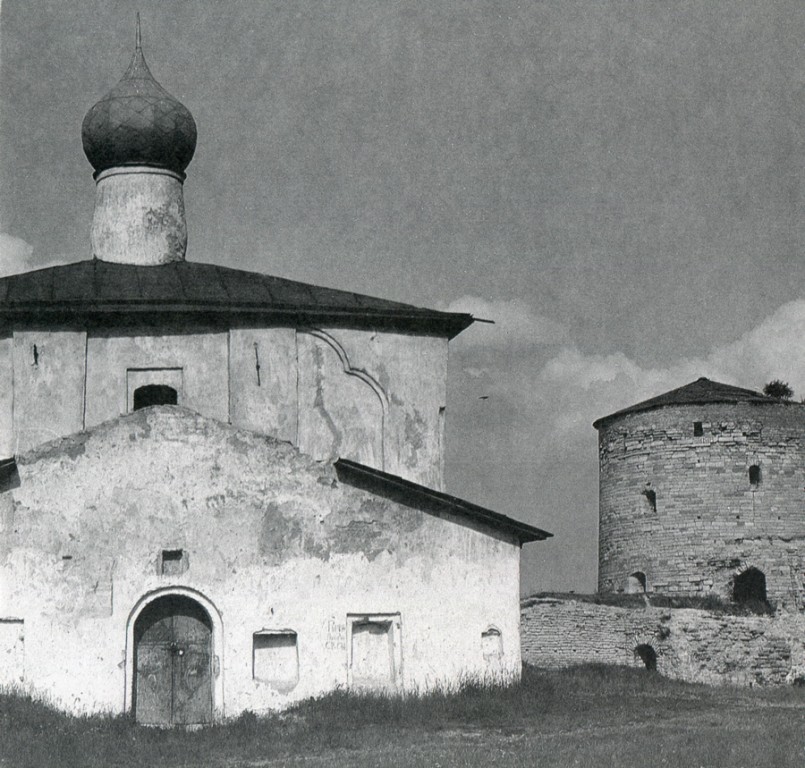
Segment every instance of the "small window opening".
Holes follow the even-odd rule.
[[[161,557],[161,571],[162,575],[173,575],[180,574],[187,570],[188,563],[186,553],[181,549],[175,549],[173,550],[162,550]]]
[[[646,592],[646,575],[642,572],[637,571],[631,574],[627,579],[626,592],[630,594],[638,594]]]
[[[262,630],[253,634],[253,679],[266,682],[276,689],[283,691],[291,690],[298,683],[299,673],[297,635],[294,630]]]
[[[736,603],[743,604],[757,601],[760,602],[766,602],[767,598],[766,581],[765,575],[757,568],[751,567],[736,577],[733,584],[733,599]]]
[[[656,492],[653,490],[648,488],[643,490],[643,495],[647,502],[649,509],[653,512],[657,512],[656,496]]]
[[[490,627],[481,634],[482,653],[485,660],[490,661],[500,659],[503,655],[502,636],[500,631],[494,627]]]
[[[657,656],[656,652],[652,646],[647,644],[641,644],[636,647],[634,651],[634,655],[641,660],[645,667],[649,671],[656,671],[657,667]]]
[[[694,436],[698,437],[703,436],[703,423],[698,421],[693,423],[693,432]]]
[[[761,467],[758,465],[753,465],[749,467],[749,481],[751,486],[757,487],[761,482],[762,477],[761,474]]]
[[[137,410],[146,407],[158,405],[176,405],[178,401],[177,391],[172,387],[166,385],[156,384],[150,384],[139,387],[135,390],[133,396],[133,410]]]

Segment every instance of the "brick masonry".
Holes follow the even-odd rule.
[[[691,682],[714,684],[730,683],[739,685],[778,684],[802,679],[805,671],[805,616],[783,613],[772,616],[734,616],[693,609],[641,608],[619,608],[574,600],[550,598],[527,598],[521,602],[521,641],[523,661],[538,666],[553,668],[588,663],[597,663],[643,667],[644,663],[636,652],[638,646],[649,645],[655,653],[658,672],[668,677]]]
[[[805,404],[774,402],[667,406],[644,412],[624,414],[599,425],[600,494],[599,563],[599,592],[630,591],[630,574],[643,573],[648,593],[691,595],[715,594],[730,600],[735,577],[752,566],[764,572],[769,600],[785,611],[801,612],[805,603]],[[760,482],[750,482],[750,468],[760,467]]]

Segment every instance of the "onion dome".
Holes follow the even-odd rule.
[[[187,108],[165,90],[153,77],[145,61],[141,48],[139,21],[138,16],[135,52],[130,65],[120,82],[87,112],[82,125],[82,140],[84,151],[96,174],[113,167],[138,165],[167,169],[181,175],[194,155],[197,136],[195,121]]]

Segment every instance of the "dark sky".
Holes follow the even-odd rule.
[[[94,186],[80,143],[80,124],[87,109],[121,78],[132,53],[135,9],[142,14],[145,55],[156,78],[191,109],[199,127],[199,144],[185,184],[190,260],[220,263],[426,306],[467,310],[499,322],[468,330],[451,344],[447,472],[450,492],[554,531],[551,543],[529,545],[524,556],[524,589],[595,589],[597,458],[594,418],[702,375],[753,388],[780,376],[805,396],[802,193],[805,115],[805,6],[799,2],[646,1],[436,2],[201,0],[4,0],[0,9],[0,231],[0,268],[9,271],[88,257]]]

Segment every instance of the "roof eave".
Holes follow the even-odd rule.
[[[434,490],[402,478],[350,460],[339,458],[334,465],[340,479],[352,485],[387,497],[403,503],[426,505],[437,511],[448,512],[483,524],[495,530],[515,536],[521,545],[528,542],[545,540],[554,534],[439,491]]]
[[[469,314],[393,311],[354,309],[262,306],[258,305],[235,305],[223,303],[141,302],[119,302],[89,306],[84,302],[57,302],[32,305],[0,305],[0,321],[25,320],[33,321],[54,320],[74,321],[95,318],[140,318],[145,315],[170,316],[191,319],[202,317],[208,321],[212,318],[257,318],[267,321],[300,324],[329,323],[398,329],[453,338],[472,324],[475,319]]]

